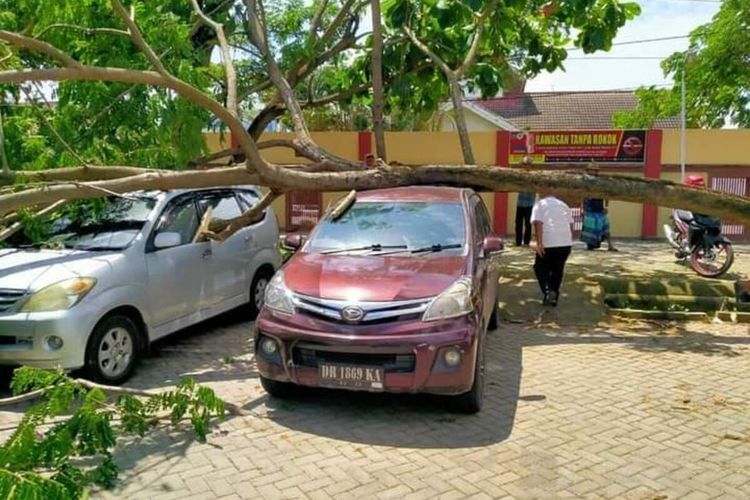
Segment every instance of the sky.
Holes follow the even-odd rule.
[[[586,56],[579,51],[571,51],[565,65],[565,70],[559,70],[553,73],[544,73],[526,83],[526,91],[553,91],[631,89],[640,86],[669,85],[672,81],[665,78],[660,67],[660,60],[676,51],[686,50],[688,43],[687,37],[675,40],[619,46],[614,46],[610,52],[601,52]],[[720,2],[716,0],[640,0],[642,14],[622,27],[614,43],[639,40],[687,35],[696,27],[710,21],[719,8]],[[634,59],[595,59],[598,57],[655,57],[659,59],[640,60]]]

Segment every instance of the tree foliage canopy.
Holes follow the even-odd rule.
[[[674,185],[591,179],[579,173],[524,175],[473,168],[468,135],[460,133],[466,165],[438,165],[396,169],[380,164],[368,171],[359,162],[337,157],[314,143],[306,117],[327,106],[338,111],[371,106],[372,36],[359,27],[371,0],[279,0],[189,0],[0,0],[0,82],[3,102],[20,118],[37,122],[26,130],[38,132],[38,145],[10,146],[13,166],[40,167],[33,151],[44,151],[55,167],[82,164],[81,168],[2,173],[2,181],[16,183],[0,191],[0,216],[27,206],[44,207],[60,199],[90,198],[133,189],[191,187],[254,183],[272,188],[262,202],[217,233],[227,237],[282,192],[295,189],[342,190],[429,183],[458,184],[493,190],[550,188],[561,192],[584,191],[612,199],[647,201],[646,190],[663,200],[708,212],[750,216],[744,200],[704,193],[701,198]],[[387,108],[412,117],[424,116],[450,95],[458,115],[461,108],[459,78],[489,95],[500,87],[512,72],[527,75],[559,67],[564,61],[566,44],[572,42],[588,52],[609,48],[618,28],[639,12],[636,3],[613,0],[387,0],[381,3],[385,20],[382,69]],[[229,158],[236,167],[213,170],[164,173],[134,167],[184,167],[205,148],[202,131],[208,127],[219,127],[231,133],[238,146],[212,158]],[[268,163],[260,150],[271,147],[290,148],[305,161],[296,166]],[[283,115],[295,133],[291,140],[260,141],[266,126]],[[43,103],[36,82],[50,82],[55,108]]]
[[[724,0],[711,22],[698,27],[690,35],[690,45],[686,51],[674,53],[661,63],[665,74],[674,78],[674,86],[670,89],[640,89],[637,93],[640,105],[633,111],[620,113],[614,122],[616,126],[631,127],[651,127],[657,118],[673,116],[679,113],[682,76],[684,71],[685,79],[687,122],[690,127],[717,128],[724,126],[726,122],[741,127],[750,127],[750,3],[745,0]]]

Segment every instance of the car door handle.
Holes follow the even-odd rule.
[[[212,255],[212,251],[211,249],[208,249],[204,250],[201,256],[204,259],[206,259]]]

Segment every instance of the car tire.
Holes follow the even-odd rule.
[[[256,319],[262,306],[265,290],[265,289],[273,276],[273,272],[262,268],[256,272],[251,283],[249,296],[250,298],[248,305],[248,314],[251,320]]]
[[[296,386],[290,383],[278,381],[261,376],[260,377],[261,385],[266,392],[271,396],[277,398],[285,398],[291,396],[295,392]]]
[[[490,331],[497,329],[499,325],[498,314],[499,316],[497,302],[495,302],[493,306],[493,311],[488,321],[487,329]]]
[[[104,318],[96,325],[88,342],[86,352],[85,367],[87,376],[95,381],[110,385],[118,385],[124,383],[132,374],[139,357],[139,328],[132,319],[124,315],[116,314]]]
[[[485,351],[482,341],[478,345],[478,350],[474,374],[474,381],[471,388],[468,392],[452,397],[452,410],[458,413],[471,414],[477,413],[482,409],[484,396],[485,376]]]

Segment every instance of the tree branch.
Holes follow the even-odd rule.
[[[16,222],[7,228],[0,231],[0,241],[3,241],[11,236],[16,233],[23,228],[23,222],[18,221],[20,222]],[[35,214],[38,216],[44,216],[52,212],[61,206],[67,201],[64,200],[58,200]]]
[[[173,189],[256,184],[260,184],[260,178],[243,167],[234,167],[201,171],[190,171],[176,172],[154,171],[134,176],[84,183],[79,182],[56,184],[50,184],[0,196],[0,214],[6,214],[19,208],[27,206],[49,204],[61,199],[71,200],[78,199],[99,198],[103,196],[105,191],[119,194],[146,189],[155,189],[166,190]]]
[[[165,76],[169,74],[161,62],[159,58],[150,46],[145,40],[140,30],[134,20],[124,7],[120,0],[110,0],[116,13],[127,25],[130,36],[134,43],[143,53],[149,61],[153,68],[159,73]]]
[[[232,115],[238,117],[237,84],[236,73],[231,55],[229,44],[222,25],[214,21],[203,12],[197,0],[191,0],[193,8],[198,16],[204,24],[215,31],[220,46],[222,61],[225,67],[225,72],[227,87],[227,107]]]
[[[402,26],[402,30],[416,47],[421,51],[437,66],[447,75],[454,75],[453,70],[433,51],[424,43],[419,39],[416,35],[407,25]]]
[[[128,37],[131,35],[126,31],[113,28],[91,28],[70,24],[58,23],[56,24],[52,24],[46,27],[38,33],[36,34],[36,38],[38,38],[48,31],[55,29],[71,29],[81,31],[87,34],[93,34],[97,33],[124,36]]]
[[[64,52],[58,49],[49,43],[4,30],[0,30],[0,40],[3,40],[17,47],[25,48],[37,52],[43,53],[55,59],[66,67],[73,68],[79,68],[83,67],[80,63]]]
[[[312,20],[309,31],[309,35],[312,40],[317,40],[318,36],[318,32],[322,18],[328,5],[328,0],[321,0],[321,3]]]
[[[497,5],[497,0],[492,0],[477,18],[476,28],[472,42],[472,43],[460,67],[456,71],[457,78],[461,78],[474,62],[478,51],[485,26],[485,22]]]
[[[237,217],[220,223],[211,224],[210,229],[201,234],[208,238],[217,241],[224,241],[232,235],[247,225],[252,223],[258,220],[260,214],[276,199],[283,194],[284,191],[270,190],[258,203]]]
[[[115,179],[139,175],[146,173],[156,172],[155,170],[125,166],[93,166],[89,165],[87,168],[75,167],[33,171],[12,171],[7,174],[0,176],[0,185],[11,185],[19,182],[23,183],[44,182],[78,181],[87,182],[99,180]]]
[[[78,69],[67,68],[23,70],[15,71],[0,71],[0,83],[19,83],[27,81],[59,81],[68,80],[91,81],[108,81],[144,84],[168,88],[212,113],[226,124],[238,142],[251,166],[260,172],[271,173],[272,166],[263,160],[254,142],[245,130],[241,122],[219,103],[198,89],[176,78],[165,76],[155,72],[88,66],[82,66]]]
[[[319,42],[321,46],[325,46],[330,40],[347,17],[353,14],[352,11],[352,6],[355,4],[356,0],[347,0],[342,6],[334,19],[321,37]],[[363,2],[363,5],[367,5],[367,2]]]

